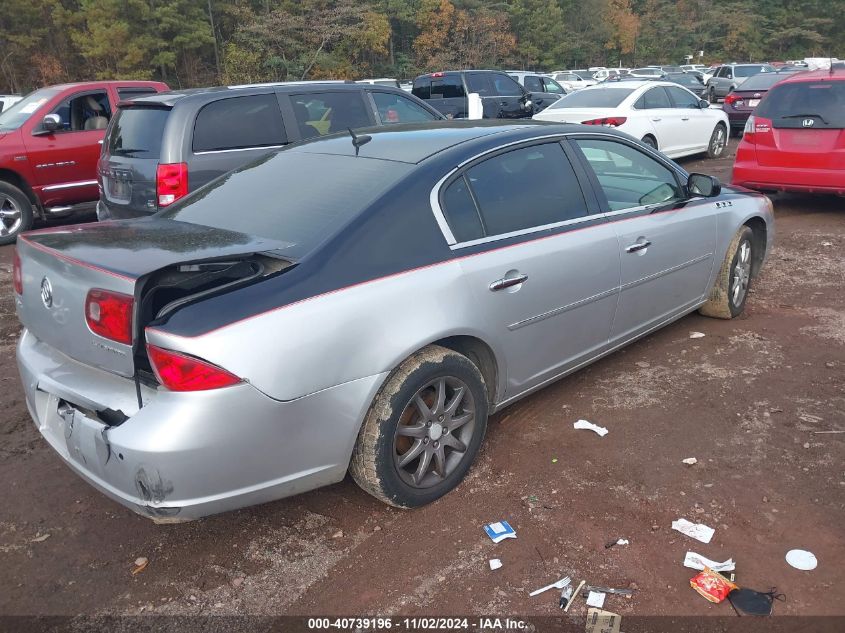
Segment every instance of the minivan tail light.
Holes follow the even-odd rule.
[[[210,390],[230,386],[242,382],[240,378],[214,365],[197,358],[147,344],[148,356],[154,373],[157,379],[163,386],[172,391],[183,392]]]
[[[164,207],[169,205],[188,194],[188,167],[186,163],[172,163],[170,164],[158,164],[156,172],[156,188],[158,207]]]
[[[113,341],[128,345],[132,344],[132,317],[134,301],[132,296],[100,289],[93,289],[88,292],[85,302],[85,316],[88,327],[96,334]]]
[[[616,127],[620,126],[626,122],[627,118],[625,117],[606,117],[604,118],[600,118],[584,121],[583,120],[582,124],[587,125],[599,125],[612,127]]]
[[[13,282],[14,290],[18,295],[22,295],[23,291],[21,262],[19,254],[15,248],[13,254]]]

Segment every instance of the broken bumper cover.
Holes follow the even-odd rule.
[[[142,515],[161,521],[182,521],[278,499],[339,481],[344,477],[359,427],[384,374],[356,380],[287,402],[275,401],[248,384],[201,392],[179,393],[142,387],[143,408],[138,408],[135,382],[76,362],[24,331],[18,344],[18,363],[29,410],[41,434],[71,468],[103,493]],[[106,409],[121,410],[128,418],[119,426],[107,426],[95,412]]]

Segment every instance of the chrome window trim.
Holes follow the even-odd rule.
[[[236,152],[259,150],[263,149],[264,150],[276,149],[284,147],[287,144],[279,144],[275,145],[254,146],[242,148],[234,148],[230,149],[214,150],[192,151],[192,155],[199,155],[216,154]]]
[[[444,184],[466,165],[487,155],[496,153],[505,148],[537,141],[556,139],[560,141],[570,138],[603,136],[611,140],[620,141],[619,137],[597,131],[559,133],[540,136],[531,139],[515,141],[477,154],[461,162],[438,181],[430,191],[430,205],[436,221],[449,247],[453,251],[468,247],[541,232],[598,219],[603,219],[629,213],[638,213],[667,203],[645,205],[619,210],[587,215],[582,217],[487,237],[461,242],[457,241],[439,202],[441,190]],[[677,168],[667,163],[659,156],[652,152],[645,153],[674,173],[680,175]],[[701,196],[684,200],[686,202],[700,199]]]
[[[43,191],[49,191],[63,189],[86,186],[97,185],[97,179],[91,180],[70,182],[53,185],[49,185],[42,188]]]

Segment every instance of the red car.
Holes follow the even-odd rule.
[[[169,90],[165,83],[142,81],[99,81],[52,86],[38,89],[0,113],[0,244],[12,243],[19,233],[30,228],[35,218],[61,217],[81,208],[92,207],[100,197],[97,182],[97,164],[106,128],[119,101],[147,94]]]
[[[738,148],[733,171],[733,184],[764,191],[794,191],[845,195],[845,69],[830,69],[797,74],[784,79],[768,91],[746,123],[743,138]]]

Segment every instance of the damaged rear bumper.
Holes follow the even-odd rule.
[[[143,408],[138,406],[135,382],[76,362],[24,331],[18,344],[18,363],[29,410],[41,434],[71,468],[100,491],[138,513],[161,522],[186,521],[229,510],[274,500],[339,481],[344,477],[359,426],[382,379],[382,374],[356,380],[287,402],[275,401],[248,384],[187,394],[142,386]],[[104,424],[97,412],[105,409],[119,410],[128,418],[117,427]]]

